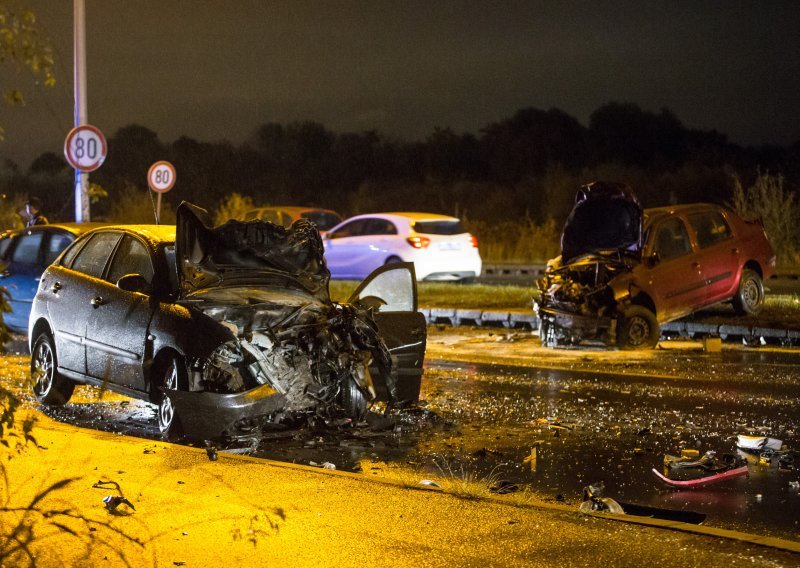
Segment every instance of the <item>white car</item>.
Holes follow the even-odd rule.
[[[468,281],[480,275],[482,264],[477,239],[463,228],[461,221],[457,218],[436,214],[403,212],[359,215],[348,219],[330,229],[324,238],[325,258],[333,279],[360,279],[381,265],[401,261],[414,263],[417,280]]]

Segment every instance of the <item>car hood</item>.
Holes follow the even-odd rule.
[[[581,187],[578,191],[575,204],[565,223],[561,239],[562,263],[567,263],[579,256],[587,254],[596,254],[608,251],[637,251],[641,250],[643,213],[640,203],[629,187],[623,184],[608,182],[592,182]]]
[[[305,220],[296,221],[289,229],[269,222],[258,220],[244,222],[231,220],[215,228],[206,210],[183,201],[177,209],[176,236],[176,260],[181,299],[200,291],[218,287],[241,286],[271,287],[294,290],[313,295],[317,300],[330,301],[328,287],[330,273],[325,263],[321,238],[313,224]]]

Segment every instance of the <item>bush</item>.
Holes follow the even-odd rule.
[[[215,210],[213,217],[215,225],[220,225],[231,219],[236,219],[243,220],[246,212],[255,208],[252,198],[248,196],[243,196],[235,192],[223,199]]]
[[[23,209],[26,201],[25,197],[20,195],[10,196],[6,195],[0,199],[0,231],[23,228],[24,224],[18,212]]]
[[[128,185],[111,202],[107,218],[109,222],[131,224],[155,224],[155,204],[156,196],[146,190],[142,190],[132,185]],[[160,224],[174,224],[176,219],[175,213],[168,201],[162,200]]]
[[[737,175],[733,175],[734,190],[733,195],[733,207],[743,217],[750,220],[761,219],[769,239],[776,251],[779,263],[785,265],[800,265],[800,256],[798,252],[798,229],[800,229],[800,209],[796,200],[796,195],[785,188],[784,177],[759,172],[753,185],[745,189]]]
[[[477,237],[482,258],[486,262],[506,262],[543,263],[560,254],[560,231],[552,217],[542,224],[537,224],[527,217],[516,221],[505,221],[493,223],[484,221],[464,219],[468,230]]]

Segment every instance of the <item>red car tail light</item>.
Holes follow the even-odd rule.
[[[469,236],[469,240],[473,248],[478,248],[478,240],[475,236],[470,234]]]
[[[406,239],[411,246],[416,249],[420,249],[427,248],[430,243],[430,239],[425,237],[413,236],[415,237],[410,237]]]

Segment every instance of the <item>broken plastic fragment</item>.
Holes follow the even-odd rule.
[[[424,479],[419,482],[419,484],[425,486],[429,486],[439,488],[441,488],[441,485],[434,481],[432,480]]]
[[[739,449],[750,451],[762,451],[767,449],[776,451],[781,449],[783,442],[777,439],[764,436],[759,436],[737,435],[737,440],[736,444]]]
[[[109,495],[103,498],[106,509],[113,513],[117,512],[117,508],[122,504],[126,505],[133,510],[135,510],[134,506],[126,497]]]

